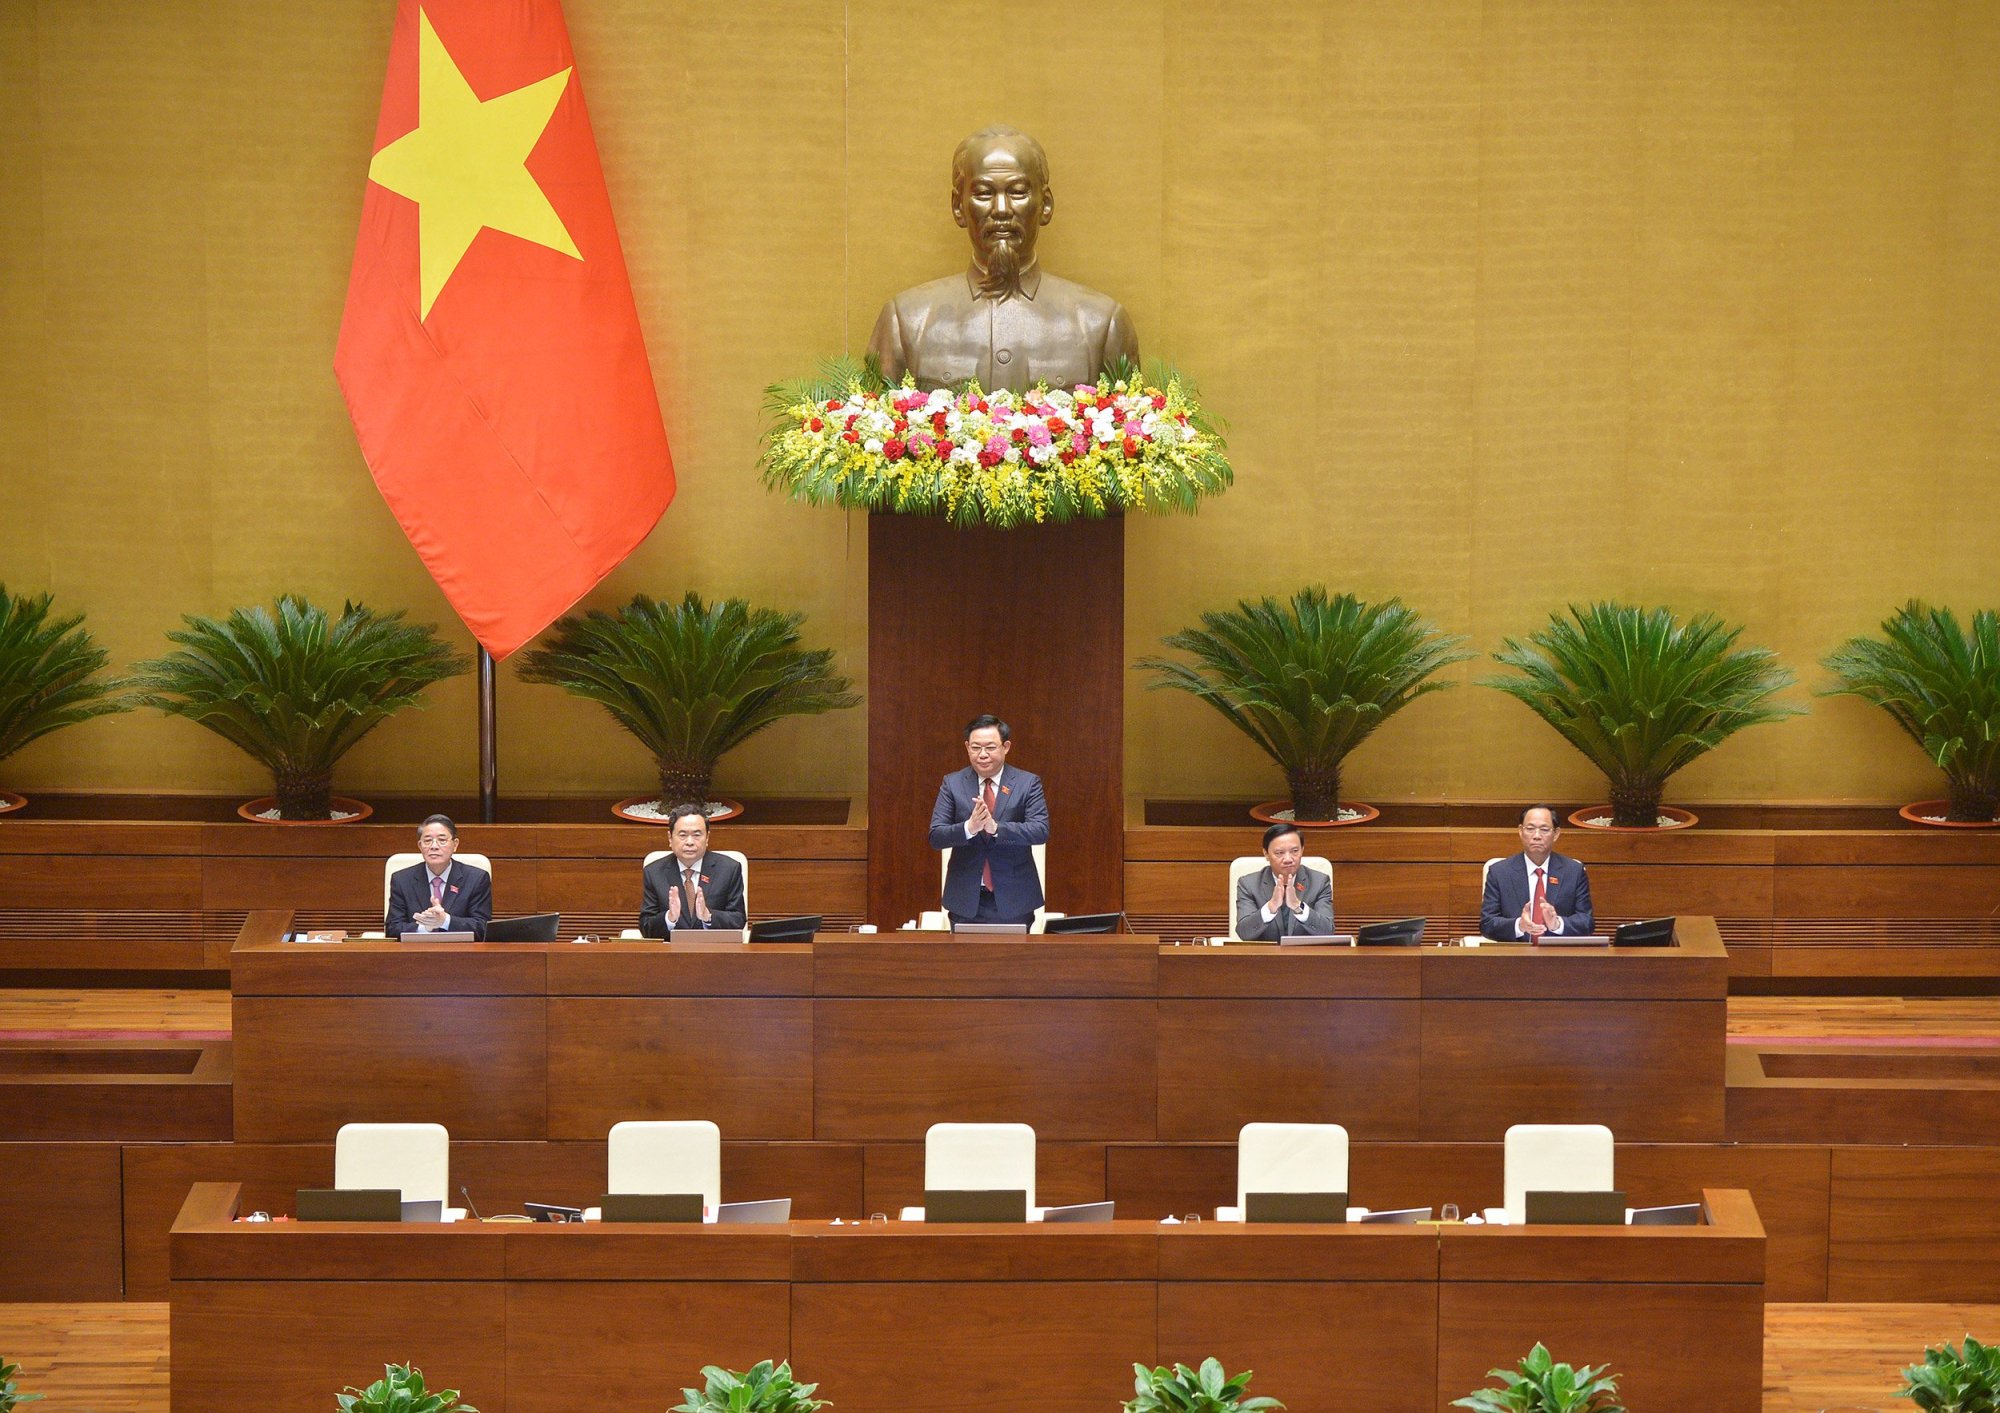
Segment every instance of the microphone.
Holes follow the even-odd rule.
[[[464,1198],[468,1209],[476,1220],[483,1222],[485,1219],[480,1213],[470,1196],[468,1187],[461,1184],[461,1194]]]

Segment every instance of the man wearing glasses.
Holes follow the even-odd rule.
[[[1587,874],[1581,862],[1553,852],[1560,831],[1550,806],[1535,804],[1522,811],[1518,828],[1524,851],[1492,864],[1487,873],[1482,901],[1481,932],[1489,940],[1534,942],[1546,935],[1591,935],[1595,923]]]
[[[964,731],[969,767],[944,777],[934,808],[928,839],[933,848],[950,851],[942,902],[953,923],[1029,924],[1044,900],[1033,857],[1033,846],[1047,843],[1050,822],[1039,777],[1005,764],[1012,738],[1007,722],[987,713],[973,719]]]

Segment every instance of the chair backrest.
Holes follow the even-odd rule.
[[[738,864],[743,882],[743,901],[747,920],[749,908],[749,880],[747,855],[739,851],[718,849],[710,851],[730,858]],[[654,862],[672,856],[672,850],[655,850],[646,854],[642,862],[642,869],[650,867]]]
[[[1029,1125],[1014,1123],[936,1123],[926,1131],[924,1181],[926,1190],[1025,1190],[1028,1207],[1036,1206],[1035,1168],[1036,1148],[1035,1130]]]
[[[1264,867],[1267,861],[1263,855],[1239,856],[1230,863],[1225,906],[1225,913],[1227,920],[1227,934],[1231,941],[1241,941],[1236,910],[1236,890],[1242,879]],[[1332,878],[1332,865],[1328,858],[1316,856],[1304,856],[1301,865]]]
[[[1349,1137],[1345,1127],[1334,1124],[1253,1122],[1240,1130],[1237,1205],[1243,1207],[1249,1192],[1288,1193],[1331,1193],[1348,1191]]]
[[[1512,1223],[1525,1222],[1525,1194],[1530,1191],[1594,1192],[1615,1190],[1614,1169],[1615,1144],[1612,1130],[1602,1125],[1521,1124],[1510,1127],[1504,1137],[1504,1206]]]
[[[422,862],[422,854],[414,852],[401,852],[390,856],[385,864],[382,912],[386,920],[392,878],[397,872]],[[454,860],[485,871],[491,876],[493,866],[486,855],[472,852],[459,852],[454,855]]]
[[[446,1127],[433,1123],[347,1123],[336,1134],[334,1186],[338,1189],[400,1189],[404,1202],[439,1201],[449,1206],[449,1139]]]
[[[1498,864],[1504,862],[1507,856],[1497,856],[1486,860],[1482,867],[1482,891],[1493,867]]]
[[[706,1207],[720,1205],[721,1158],[719,1126],[709,1121],[628,1121],[615,1124],[608,1135],[608,1192],[622,1194],[700,1193]]]

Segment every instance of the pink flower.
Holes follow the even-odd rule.
[[[1036,422],[1029,424],[1025,431],[1026,439],[1031,445],[1040,447],[1051,445],[1052,438],[1048,428],[1044,423]]]

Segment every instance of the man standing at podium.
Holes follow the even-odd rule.
[[[1486,938],[1500,941],[1537,940],[1546,935],[1590,935],[1595,925],[1587,874],[1581,862],[1553,852],[1560,831],[1551,807],[1536,804],[1523,810],[1518,827],[1524,851],[1493,863],[1487,872],[1482,900],[1481,931]]]
[[[1044,900],[1032,847],[1047,843],[1050,822],[1039,777],[1005,764],[1011,745],[1010,727],[999,717],[983,713],[968,724],[964,738],[970,766],[944,777],[933,811],[928,840],[933,848],[950,851],[942,902],[953,923],[1029,924]]]

